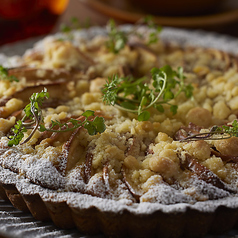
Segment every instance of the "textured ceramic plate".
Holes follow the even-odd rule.
[[[229,53],[236,54],[238,55],[238,38],[206,31],[198,30],[192,30],[178,29],[170,27],[164,27],[160,35],[161,39],[166,40],[178,42],[181,45],[187,45],[200,46],[210,48],[214,48],[225,51]],[[24,54],[26,50],[33,48],[33,46],[37,45],[37,47],[41,47],[41,39],[44,37],[37,37],[39,38],[34,38],[18,42],[17,43],[7,44],[1,47],[0,48],[0,63],[5,62],[6,56],[10,57],[15,56],[20,56]],[[78,31],[74,33],[74,38],[76,43],[78,38],[84,38],[89,39],[99,34],[106,34],[106,30],[101,27],[91,27],[90,29]],[[131,28],[131,25],[123,25],[121,29],[128,30]],[[60,33],[56,35],[62,37],[64,37]],[[48,37],[54,37],[53,35]],[[238,18],[238,12],[237,15]]]

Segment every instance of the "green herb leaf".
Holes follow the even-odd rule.
[[[174,93],[173,95],[172,91],[168,90],[166,90],[163,96],[163,99],[167,101],[168,101],[174,98]]]
[[[150,117],[150,113],[147,111],[143,111],[138,117],[138,121],[148,121]]]
[[[128,38],[127,33],[119,30],[116,26],[115,21],[111,19],[107,25],[108,31],[109,31],[108,36],[109,34],[109,39],[106,43],[106,45],[109,50],[110,51],[116,54],[119,53],[120,50],[124,48],[127,42]]]
[[[99,116],[95,117],[93,121],[86,121],[83,126],[84,126],[84,128],[88,130],[89,135],[96,135],[98,133],[103,133],[105,131],[106,127],[104,123],[105,121],[103,117],[97,117]]]
[[[85,111],[82,115],[83,116],[85,116],[87,118],[91,116],[94,116],[94,111],[90,110]]]
[[[136,106],[131,102],[125,101],[121,103],[121,106],[124,108],[134,110],[136,109]]]
[[[91,135],[96,135],[97,131],[95,126],[94,125],[91,121],[87,121],[84,125],[84,128],[87,129],[87,130],[90,136]]]
[[[71,27],[67,26],[69,25],[62,24],[60,27],[60,31],[64,33],[68,33],[72,30]]]
[[[103,96],[103,101],[107,104],[113,105],[122,110],[129,112],[134,113],[138,115],[138,120],[148,120],[149,114],[147,111],[150,107],[154,107],[160,112],[164,112],[164,108],[162,104],[166,104],[170,105],[170,109],[174,116],[177,112],[177,105],[171,105],[169,102],[170,100],[175,98],[182,92],[184,92],[186,96],[191,97],[193,89],[191,85],[186,85],[184,81],[185,77],[184,77],[182,68],[178,68],[176,72],[168,65],[161,68],[153,68],[151,71],[152,80],[151,78],[151,85],[148,85],[148,79],[144,78],[135,79],[131,78],[121,78],[117,75],[112,76],[114,77],[109,78],[106,84],[102,90]]]
[[[164,108],[163,105],[159,104],[157,104],[153,106],[160,112],[163,113],[164,112]]]
[[[154,21],[152,16],[148,15],[150,16],[146,16],[143,20],[145,24],[149,27],[151,31],[149,35],[149,38],[147,42],[148,45],[155,43],[157,43],[159,39],[158,36],[161,31],[162,31],[162,27],[157,25]]]
[[[32,132],[22,144],[30,140],[36,131],[37,129],[41,132],[47,131],[54,132],[64,132],[74,130],[79,127],[83,127],[88,130],[89,135],[95,135],[95,134],[104,132],[106,128],[104,118],[100,117],[95,117],[93,121],[87,119],[94,115],[94,111],[89,110],[84,112],[82,115],[86,119],[82,121],[71,118],[67,123],[62,123],[59,121],[51,121],[51,127],[46,128],[44,124],[44,120],[42,115],[42,111],[41,107],[45,99],[50,98],[46,88],[42,92],[38,93],[33,93],[30,98],[30,102],[24,109],[25,114],[23,118],[17,122],[17,124],[11,129],[14,135],[10,135],[9,138],[8,146],[18,145],[24,136],[24,132],[28,129],[32,129]]]
[[[103,90],[102,88],[103,96],[103,101],[107,104],[109,104],[114,105],[117,99],[117,94],[118,96],[119,89],[118,87],[122,80],[120,79],[118,75],[114,75],[110,78],[109,76],[108,80],[104,86]]]
[[[193,89],[194,89],[192,85],[188,84],[190,85],[186,85],[183,91],[185,92],[185,96],[188,98],[191,98],[193,94]]]
[[[0,79],[3,80],[7,80],[11,82],[19,82],[19,80],[13,75],[9,75],[8,71],[9,70],[1,65],[0,66]]]
[[[170,108],[170,110],[173,114],[174,116],[177,112],[178,106],[176,105],[171,105]]]
[[[10,135],[9,138],[12,139],[8,142],[8,146],[12,147],[14,145],[18,145],[23,138],[24,136],[24,132],[28,131],[27,130],[23,125],[21,120],[18,120],[16,125],[12,128],[12,130],[14,134],[15,135]]]
[[[67,34],[74,30],[79,30],[83,28],[88,28],[92,25],[91,24],[90,18],[86,18],[85,21],[81,21],[76,17],[72,17],[69,22],[68,24],[64,24],[60,25],[60,31],[64,33],[68,33]]]
[[[219,128],[218,130],[219,126],[217,129],[215,130],[220,132],[221,132],[221,131],[228,134],[232,136],[238,137],[238,124],[237,120],[235,120],[233,121],[231,126],[225,125],[222,126],[220,131],[219,130]]]
[[[105,119],[102,117],[98,117],[97,115],[93,121],[93,125],[94,125],[96,129],[96,133],[103,133],[106,129],[105,123]]]
[[[130,36],[136,36],[145,41],[146,41],[147,35],[148,35],[148,39],[146,43],[147,44],[149,45],[158,42],[159,38],[159,32],[160,34],[162,28],[156,24],[154,22],[152,16],[148,16],[136,22],[130,31],[123,31],[118,28],[114,20],[110,19],[107,25],[109,39],[106,42],[106,47],[107,47],[109,51],[113,52],[114,54],[118,54],[125,46],[127,43]],[[144,25],[146,24],[150,30],[149,34],[140,34],[137,30],[140,25]]]

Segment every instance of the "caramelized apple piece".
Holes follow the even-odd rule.
[[[110,166],[109,161],[103,166],[103,171],[102,175],[104,183],[105,190],[105,194],[107,198],[118,200],[121,199],[127,199],[133,202],[139,201],[140,195],[132,194],[131,190],[129,190],[127,185],[126,184],[126,183],[121,180],[121,176],[115,172],[115,170]]]
[[[48,143],[51,145],[58,141],[61,141],[59,142],[63,143],[68,140],[71,135],[72,135],[73,131],[64,132],[64,136],[61,132],[57,132],[45,131],[41,133],[40,137],[39,137],[37,142],[36,145],[40,144],[43,140],[49,138]],[[64,119],[59,121],[62,123],[67,123],[69,128],[71,128],[73,126],[72,123],[68,122],[68,123],[66,122],[70,120],[71,119],[67,117]],[[56,130],[58,130],[60,126],[56,125],[51,129]],[[79,117],[78,120],[84,119],[84,117]],[[65,126],[63,126],[62,129],[63,130],[67,127]],[[73,117],[70,117],[75,119],[77,117],[71,116]]]
[[[6,105],[6,104],[10,99],[10,97],[4,97],[0,98],[0,107],[2,107]]]
[[[121,172],[124,180],[124,182],[126,185],[128,189],[136,200],[138,203],[140,198],[143,194],[142,190],[133,183],[127,173],[127,168],[126,170],[125,166],[122,166]]]
[[[107,191],[110,192],[110,186],[111,188],[110,183],[109,168],[109,167],[108,163],[106,163],[103,168],[103,177],[106,188]]]
[[[61,80],[62,81],[57,81],[45,84],[38,85],[28,86],[20,90],[15,92],[15,93],[8,97],[2,98],[0,101],[0,105],[3,107],[0,107],[0,111],[2,111],[2,114],[5,115],[3,112],[4,112],[4,107],[7,102],[11,99],[14,98],[19,99],[23,101],[22,106],[23,107],[24,107],[29,103],[29,99],[32,94],[44,90],[45,87],[49,93],[50,97],[45,104],[47,107],[51,105],[56,106],[57,106],[62,103],[62,100],[66,100],[67,98],[67,92],[68,92],[65,81]],[[43,103],[43,107],[45,107],[44,105]],[[9,116],[8,114],[5,116]]]
[[[81,160],[85,158],[85,140],[83,143],[81,137],[81,133],[86,133],[86,131],[81,127],[79,127],[73,132],[69,139],[63,146],[63,155],[62,164],[65,166],[61,166],[61,171],[64,175],[69,171]]]
[[[17,67],[19,68],[13,68],[8,70],[9,75],[13,75],[16,76],[19,80],[22,76],[23,77],[26,79],[26,83],[38,83],[42,80],[43,81],[47,80],[54,81],[61,79],[65,79],[66,80],[70,79],[70,73],[64,70],[63,70],[41,69],[37,68]]]
[[[229,163],[229,162],[234,163],[238,163],[238,158],[237,156],[225,155],[221,153],[220,152],[213,149],[211,149],[211,154],[217,156],[215,157],[220,157],[223,161]]]
[[[206,182],[207,183],[211,184],[214,186],[227,191],[232,192],[233,192],[219,177],[207,168],[198,162],[197,161],[194,157],[188,154],[185,155],[185,159],[182,163],[182,167],[191,171],[200,179]]]
[[[91,57],[83,52],[78,48],[76,48],[77,51],[80,56],[79,68],[82,69],[86,70],[88,67],[95,64],[95,62],[92,57]]]
[[[119,75],[122,77],[126,77],[132,75],[133,75],[133,70],[127,65],[119,65]]]
[[[128,147],[125,154],[126,156],[131,155],[136,157],[136,156],[140,155],[141,151],[141,148],[140,143],[138,139],[133,137],[134,138],[129,138],[128,141],[129,146]]]
[[[102,117],[106,120],[110,120],[113,119],[113,116],[109,115],[104,115],[106,114],[102,111],[95,111],[94,116],[97,117],[95,116]]]
[[[85,175],[85,183],[88,183],[92,175],[92,165],[93,155],[91,151],[91,147],[87,152],[86,154],[85,161],[84,171]]]
[[[175,133],[174,139],[177,140],[183,140],[190,136],[196,135],[196,134],[200,133],[200,130],[204,127],[198,126],[190,122],[188,126],[187,127],[183,126]]]
[[[27,87],[19,91],[15,92],[12,96],[12,97],[20,99],[24,102],[24,106],[25,105],[29,103],[29,99],[32,94],[36,92],[40,92],[45,88],[47,88],[48,93],[49,91],[50,99],[64,99],[64,97],[68,95],[66,95],[67,90],[66,83],[64,80],[59,80],[61,81],[56,81],[51,83],[40,85],[36,85]]]
[[[70,131],[61,132],[53,132],[53,133],[49,131],[45,131],[42,135],[43,138],[47,138],[50,134],[51,135],[50,137],[49,144],[52,145],[56,144],[58,145],[64,143],[69,140],[70,140],[71,135],[75,132],[72,130],[68,130]],[[67,123],[68,128],[72,128],[73,126],[71,122]],[[62,131],[67,128],[65,127],[67,126],[63,126],[61,130]],[[53,129],[57,130],[59,128],[55,126]]]
[[[22,117],[21,116],[23,110],[19,110],[14,112],[8,117],[12,117],[12,116],[16,117],[16,120],[18,120]]]

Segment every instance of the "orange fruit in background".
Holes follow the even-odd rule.
[[[69,0],[1,0],[0,7],[0,17],[6,19],[13,19],[28,18],[28,17],[36,12],[40,11],[43,9],[47,9],[53,14],[60,15],[66,8],[68,4]]]
[[[7,43],[40,35],[47,34],[52,30],[60,16],[64,11],[67,8],[69,0],[0,0],[0,26],[1,30],[0,35],[0,45]]]

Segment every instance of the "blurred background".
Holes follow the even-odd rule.
[[[89,18],[92,25],[103,25],[107,23],[108,19],[113,18],[119,23],[133,23],[137,21],[148,14],[153,16],[154,21],[158,24],[164,26],[169,26],[181,28],[196,29],[202,29],[217,32],[234,36],[238,36],[238,0],[70,0],[65,13],[62,17],[61,22],[69,22],[71,17],[76,16],[83,25]]]
[[[47,34],[63,30],[62,26],[70,28],[75,28],[86,27],[96,25],[105,25],[111,17],[119,24],[128,23],[133,23],[148,15],[152,15],[155,22],[162,26],[167,26],[190,29],[201,29],[225,34],[238,37],[238,0],[158,0],[66,0],[1,0],[0,9],[0,45],[33,37]]]
[[[42,37],[48,34],[57,32],[62,30],[66,31],[72,28],[78,28],[92,26],[104,26],[112,17],[118,24],[133,23],[148,15],[152,15],[155,22],[162,26],[181,28],[196,30],[200,29],[224,34],[237,37],[238,42],[238,0],[0,0],[0,46],[36,37]],[[8,214],[3,211],[0,215],[5,219]],[[237,231],[231,235],[226,237],[237,237]],[[10,214],[10,223],[13,223]],[[11,205],[8,209],[14,209]],[[54,230],[50,225],[49,229]],[[3,205],[0,210],[3,210]]]

